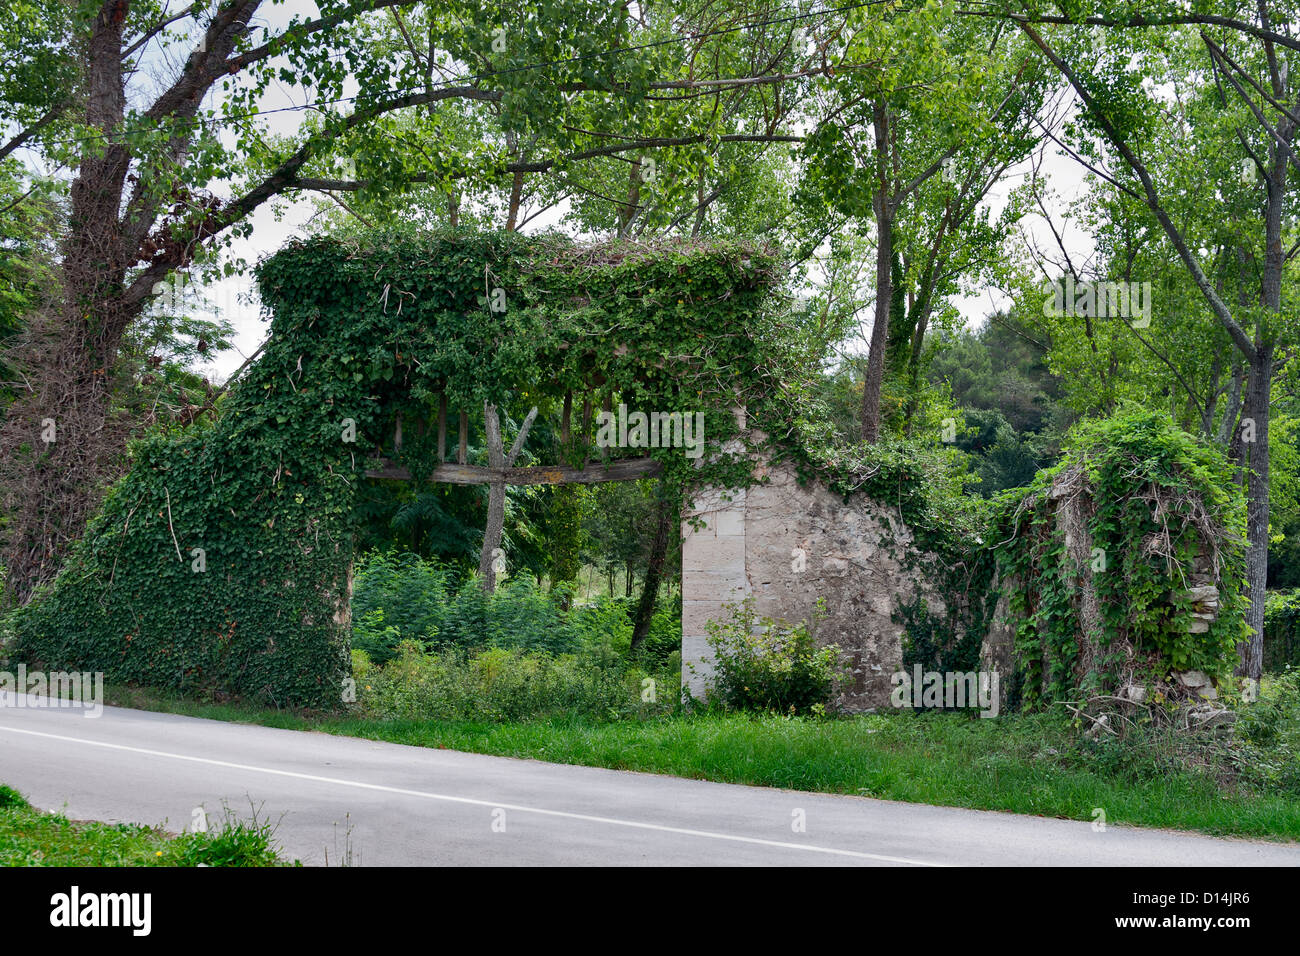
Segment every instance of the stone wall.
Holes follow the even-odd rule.
[[[683,524],[683,682],[699,697],[711,675],[706,621],[723,617],[723,605],[752,595],[758,615],[794,622],[813,619],[819,597],[825,601],[825,618],[815,633],[820,644],[838,644],[852,661],[852,680],[840,697],[840,705],[851,712],[890,706],[891,676],[902,668],[902,626],[892,620],[900,604],[910,604],[920,591],[934,614],[945,613],[944,597],[923,569],[909,566],[908,557],[924,558],[913,550],[913,537],[894,510],[857,494],[847,502],[817,480],[800,487],[793,466],[785,463],[758,470],[768,481],[727,495],[714,489],[696,499]],[[705,522],[699,530],[690,525],[694,516]]]
[[[901,608],[924,596],[931,617],[944,617],[954,596],[943,592],[943,567],[935,556],[916,550],[913,535],[894,509],[862,495],[840,496],[816,480],[800,486],[793,465],[755,466],[763,482],[728,494],[713,489],[697,498],[683,523],[683,683],[695,697],[702,696],[711,676],[706,622],[726,617],[725,605],[752,597],[757,615],[792,623],[814,620],[820,598],[826,615],[814,632],[819,644],[838,644],[852,664],[852,680],[843,688],[838,704],[848,712],[891,707],[892,675],[903,669],[903,625],[895,620]],[[1097,555],[1089,529],[1091,504],[1081,491],[1082,471],[1063,471],[1047,492],[1048,505],[1068,560],[1077,627],[1074,684],[1082,685],[1104,651],[1111,656],[1126,650],[1102,639],[1104,629],[1095,575],[1104,571],[1106,555]],[[999,674],[1000,708],[1006,705],[1013,678],[1016,622],[1011,619],[1009,595],[1019,592],[1023,581],[995,581],[972,601],[1000,592],[991,615],[975,614],[973,619],[986,621],[978,669]],[[1192,604],[1188,629],[1192,634],[1206,633],[1219,614],[1220,599],[1217,577],[1204,554],[1195,558],[1186,579],[1170,577],[1170,591]],[[1125,668],[1131,673],[1144,656],[1129,646]],[[1052,648],[1042,647],[1044,675],[1050,673]],[[702,527],[693,528],[691,518],[702,519]]]

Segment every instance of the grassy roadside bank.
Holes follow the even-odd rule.
[[[955,714],[876,714],[836,720],[794,719],[740,715],[675,716],[604,723],[574,720],[544,720],[508,723],[368,719],[267,710],[239,704],[207,704],[171,698],[136,688],[110,688],[108,704],[298,730],[310,730],[418,746],[764,786],[1092,821],[1100,808],[1108,823],[1193,830],[1215,835],[1300,841],[1300,797],[1228,785],[1204,772],[1153,763],[1153,749],[1113,747],[1080,740],[1063,719],[1051,714],[1009,714],[992,721]]]
[[[158,828],[132,824],[113,824],[90,821],[73,821],[60,814],[43,812],[31,806],[19,792],[0,784],[0,866],[73,866],[77,867],[206,866],[267,867],[285,865],[276,852],[269,823],[241,824],[229,818],[212,832],[175,835]]]

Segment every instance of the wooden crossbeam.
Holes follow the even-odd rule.
[[[566,465],[517,467],[499,469],[442,462],[429,476],[430,481],[461,485],[490,484],[499,480],[509,485],[595,484],[610,481],[625,481],[658,476],[661,470],[661,463],[652,458],[629,458],[603,463],[591,463],[580,469]],[[380,467],[367,470],[366,477],[396,480],[411,480],[410,470],[387,460],[381,460]]]

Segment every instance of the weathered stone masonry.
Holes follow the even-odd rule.
[[[894,510],[858,494],[846,500],[815,479],[801,487],[792,464],[785,463],[757,468],[766,482],[728,493],[712,489],[698,496],[683,523],[683,683],[699,697],[711,673],[706,621],[725,617],[724,604],[753,597],[757,614],[791,622],[813,619],[819,597],[825,601],[825,617],[816,632],[819,643],[840,645],[852,662],[853,678],[840,697],[840,705],[851,712],[889,706],[891,675],[902,668],[902,626],[892,619],[900,604],[910,604],[920,592],[934,613],[945,613],[944,597],[921,569],[910,566],[906,556],[913,552],[913,537]],[[693,529],[691,518],[703,519],[704,527]]]

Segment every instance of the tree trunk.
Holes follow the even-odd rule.
[[[1269,435],[1271,390],[1275,349],[1273,335],[1277,331],[1268,329],[1265,317],[1276,317],[1280,325],[1282,318],[1281,282],[1286,261],[1282,232],[1282,219],[1288,163],[1287,155],[1275,145],[1269,148],[1271,161],[1267,180],[1268,200],[1265,213],[1265,260],[1261,278],[1260,303],[1265,312],[1257,324],[1255,338],[1255,353],[1250,362],[1243,408],[1243,423],[1249,418],[1254,424],[1253,441],[1246,446],[1247,532],[1246,574],[1250,590],[1250,604],[1247,622],[1251,630],[1248,640],[1238,645],[1239,663],[1236,674],[1258,682],[1262,673],[1264,626],[1269,544],[1270,491],[1269,485],[1270,461]],[[1288,119],[1279,122],[1278,131],[1284,143],[1291,144],[1296,125]]]
[[[862,440],[873,444],[879,439],[881,415],[881,397],[884,373],[892,284],[889,255],[892,244],[892,227],[887,214],[877,213],[878,236],[876,301],[867,367],[864,379],[861,412]],[[883,197],[877,205],[883,205]]]
[[[621,240],[626,239],[630,236],[633,222],[639,210],[640,188],[642,180],[642,158],[638,156],[633,159],[630,167],[628,185],[627,202],[619,208],[618,215],[617,238]]]
[[[195,227],[189,241],[177,244],[169,231],[154,231],[161,210],[177,197],[172,193],[152,191],[151,176],[136,178],[131,197],[126,198],[127,176],[132,157],[117,133],[124,116],[123,32],[130,0],[102,0],[84,56],[85,126],[103,135],[104,149],[86,148],[71,186],[67,230],[61,245],[61,302],[34,316],[8,362],[23,373],[26,383],[0,424],[0,486],[7,517],[0,559],[7,569],[3,604],[25,604],[38,586],[52,579],[122,464],[129,426],[111,416],[114,371],[125,332],[144,310],[155,283],[192,260],[195,250],[212,232],[203,232],[207,220]],[[182,123],[168,144],[167,159],[179,167],[187,159],[192,118],[218,73],[205,72],[214,62],[223,63],[259,4],[249,1],[223,6],[208,28],[205,48],[186,62],[184,76],[158,98],[147,112]],[[146,261],[146,269],[127,282],[129,267]],[[54,423],[54,441],[44,441],[45,421]]]
[[[479,572],[483,590],[489,594],[494,592],[496,580],[496,558],[499,552],[503,532],[505,497],[505,481],[494,481],[489,486],[487,521],[480,555]],[[502,470],[505,466],[504,449],[496,407],[484,402],[486,441],[490,468]]]
[[[893,205],[889,194],[888,165],[888,119],[883,102],[877,102],[873,109],[878,179],[873,201],[877,231],[877,268],[874,317],[867,367],[864,379],[861,413],[862,441],[875,444],[879,437],[881,413],[880,405],[889,328],[889,318],[892,301],[892,233]]]
[[[37,586],[52,579],[74,541],[78,538],[120,462],[126,431],[108,420],[112,376],[124,330],[141,311],[142,303],[130,305],[124,301],[127,263],[118,219],[129,159],[125,147],[111,143],[101,153],[87,150],[70,191],[69,231],[62,245],[62,302],[34,320],[24,358],[16,360],[30,385],[7,410],[0,437],[1,480],[9,519],[0,561],[7,569],[5,604],[25,605]],[[112,0],[101,5],[87,52],[86,126],[108,133],[120,123],[126,103],[120,63],[127,0]],[[43,422],[54,423],[54,441],[42,441]]]
[[[1236,675],[1259,680],[1262,672],[1264,619],[1269,545],[1269,423],[1273,349],[1268,345],[1259,347],[1257,357],[1249,371],[1242,423],[1244,427],[1253,422],[1253,441],[1245,440],[1243,450],[1246,461],[1247,529],[1246,573],[1250,600],[1247,622],[1252,631],[1249,639],[1238,645],[1239,661]]]
[[[657,524],[644,582],[644,586],[635,616],[630,648],[633,656],[649,632],[656,605],[666,559],[670,534],[672,529],[679,519],[676,513],[676,499],[667,495],[664,479],[660,479],[660,498],[657,504]]]
[[[513,176],[508,203],[506,230],[512,232],[518,229],[518,220],[525,174],[521,171],[516,171]]]

